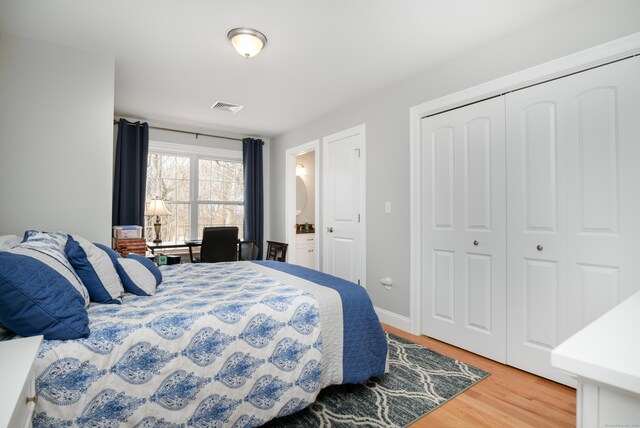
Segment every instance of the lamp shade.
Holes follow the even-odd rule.
[[[264,34],[256,30],[247,28],[236,28],[228,32],[227,36],[235,49],[239,54],[247,58],[253,57],[259,53],[266,44],[267,40]]]
[[[302,164],[297,164],[296,167],[296,176],[300,176],[307,175],[307,171],[304,165]]]
[[[148,204],[148,206],[145,212],[145,215],[150,216],[170,215],[170,213],[165,204],[163,200],[159,199],[152,199]]]

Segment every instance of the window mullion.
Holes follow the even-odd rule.
[[[197,239],[198,235],[198,214],[199,184],[198,180],[199,174],[199,164],[197,155],[193,154],[191,157],[191,166],[190,170],[191,174],[190,187],[190,211],[191,215],[190,220],[190,233],[191,239]]]

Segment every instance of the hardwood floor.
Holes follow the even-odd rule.
[[[416,336],[390,326],[383,324],[385,330],[403,338],[420,344],[438,352],[489,372],[490,376],[409,426],[413,428],[424,427],[448,428],[467,427],[515,427],[519,428],[532,427],[575,427],[576,394],[574,389],[496,362],[433,339],[423,336]]]

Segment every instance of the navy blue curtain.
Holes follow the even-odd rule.
[[[243,138],[243,145],[244,192],[244,239],[256,241],[259,249],[258,258],[262,260],[264,231],[263,226],[263,156],[262,151],[263,141],[259,139],[247,138]]]
[[[115,163],[112,212],[112,225],[144,225],[145,198],[146,186],[147,160],[149,141],[148,124],[139,122],[133,123],[121,118],[118,123],[118,132]]]

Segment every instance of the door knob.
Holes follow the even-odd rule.
[[[473,242],[474,246],[478,246],[479,245],[479,241],[475,240]]]
[[[327,231],[330,233],[333,233],[333,228],[331,227],[327,227]]]
[[[541,245],[537,245],[536,249],[539,251],[542,251],[543,250],[543,246]]]

